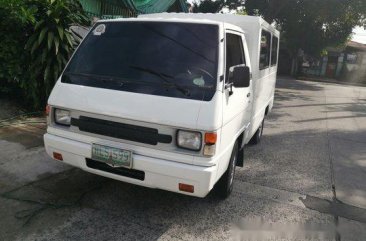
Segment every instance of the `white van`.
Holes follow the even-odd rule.
[[[200,197],[205,197],[214,187],[222,197],[227,197],[232,191],[235,166],[243,166],[244,146],[247,142],[258,143],[261,137],[265,115],[271,110],[273,104],[277,67],[279,32],[259,17],[217,14],[194,14],[165,13],[144,15],[137,18],[106,20],[97,22],[75,52],[56,84],[48,100],[48,127],[44,139],[47,152],[53,158],[95,174],[134,184]]]

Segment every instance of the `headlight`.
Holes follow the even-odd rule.
[[[183,148],[191,150],[198,151],[201,149],[202,141],[202,136],[200,132],[196,132],[188,131],[178,130],[177,135],[177,146]]]
[[[61,109],[55,109],[54,114],[55,123],[58,124],[67,126],[71,126],[70,125],[71,120],[70,111]]]

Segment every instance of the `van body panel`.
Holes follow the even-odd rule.
[[[58,81],[52,92],[48,103],[53,106],[70,109],[78,110],[93,113],[122,118],[178,127],[189,129],[196,129],[197,118],[201,107],[202,102],[194,100],[173,98],[167,97],[111,90],[84,86],[79,85],[65,84]],[[208,104],[213,109],[214,105]],[[176,118],[171,118],[173,113]]]
[[[163,159],[168,160],[179,163],[193,164],[194,156],[192,155],[187,155],[187,153],[180,153],[158,149],[156,147],[136,145],[136,143],[129,143],[118,141],[112,140],[108,140],[104,138],[78,133],[70,132],[71,131],[66,132],[59,128],[53,127],[47,127],[47,133],[51,135],[67,139],[72,140],[90,145],[94,143],[102,144],[108,146],[119,147],[119,148],[132,151],[135,156],[135,154],[149,156],[155,158]],[[214,163],[206,161],[201,163],[201,166],[210,166],[214,165]],[[68,151],[73,153],[75,152],[70,150]]]
[[[77,126],[66,127],[55,124],[53,115],[48,117],[48,128],[44,138],[47,153],[52,156],[54,151],[63,155],[64,162],[95,174],[139,185],[166,190],[199,197],[205,197],[227,169],[235,142],[239,140],[247,144],[257,130],[265,115],[266,108],[270,111],[273,105],[276,80],[277,64],[263,69],[259,68],[263,29],[271,33],[271,45],[273,36],[279,37],[278,31],[259,17],[231,15],[227,14],[196,14],[164,13],[141,15],[137,18],[102,20],[97,23],[105,23],[108,29],[108,23],[146,22],[153,23],[184,23],[213,25],[218,27],[217,58],[216,87],[206,100],[204,94],[191,99],[187,96],[171,96],[146,92],[100,87],[62,81],[62,75],[57,82],[47,102],[52,108],[70,110],[72,118],[78,118],[82,115],[102,120],[137,126],[137,128],[154,128],[161,134],[168,135],[172,138],[171,143],[160,143],[153,145],[133,141],[79,130]],[[95,142],[133,152],[133,170],[144,172],[145,177],[143,181],[93,168],[87,165],[91,157],[91,148]],[[227,32],[241,38],[246,66],[250,67],[251,77],[249,86],[236,88],[227,81]],[[177,143],[178,130],[201,133],[201,148],[196,151],[180,148]],[[205,133],[216,133],[217,138],[210,155],[205,155]],[[194,185],[194,192],[190,193],[179,191],[179,183]],[[138,76],[141,80],[160,76],[146,69]],[[176,39],[170,45],[176,44],[185,49],[190,49]],[[199,35],[192,34],[196,42],[202,41]],[[114,62],[106,62],[108,67]],[[158,66],[169,70],[167,66]],[[134,37],[139,36],[139,31]],[[173,90],[178,92],[178,87]],[[160,39],[162,34],[158,33]],[[140,50],[139,54],[145,52]]]
[[[197,166],[180,163],[170,162],[172,161],[141,155],[134,155],[134,170],[144,171],[144,180],[139,180],[122,176],[88,167],[86,163],[86,158],[90,158],[91,148],[90,144],[85,143],[56,136],[49,134],[45,134],[44,139],[47,153],[52,156],[53,152],[62,153],[64,159],[63,162],[88,172],[125,182],[152,188],[157,188],[161,189],[199,197],[205,197],[212,188],[216,180],[216,166],[207,167]],[[179,183],[194,185],[194,193],[190,193],[179,191],[178,186]]]

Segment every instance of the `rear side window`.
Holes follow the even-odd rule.
[[[263,30],[262,29],[261,37],[261,41],[260,56],[259,67],[261,70],[266,68],[269,67],[270,61],[270,49],[271,37],[271,33],[267,31]]]
[[[242,39],[240,35],[233,34],[231,33],[227,33],[226,36],[226,83],[228,80],[230,67],[236,66],[238,65],[245,64],[244,50],[243,45]]]
[[[277,64],[277,60],[278,44],[278,38],[274,36],[273,35],[272,41],[271,58],[271,66],[275,65]]]

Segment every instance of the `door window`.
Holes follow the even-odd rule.
[[[229,76],[229,69],[234,66],[240,65],[245,63],[244,51],[242,38],[240,35],[229,33],[227,33],[226,36],[226,80],[224,81],[228,82]]]

